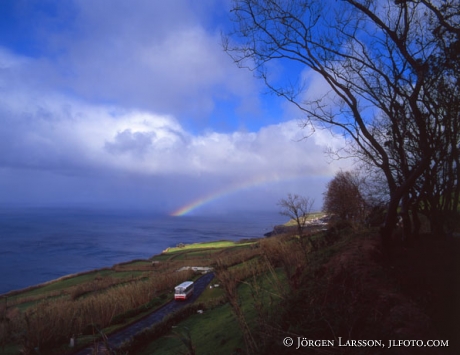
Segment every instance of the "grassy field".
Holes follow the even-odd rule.
[[[177,247],[169,248],[162,254],[170,254],[183,251],[189,251],[192,249],[201,249],[199,250],[208,249],[221,249],[231,247],[239,246],[243,246],[253,244],[253,242],[242,243],[238,243],[231,241],[215,241],[211,242],[203,243],[185,244],[181,247]]]
[[[202,314],[195,314],[179,324],[167,335],[149,344],[138,354],[141,355],[160,354],[165,355],[167,354],[174,355],[187,352],[187,348],[181,340],[179,335],[186,335],[189,330],[192,343],[198,354],[206,354],[213,355],[217,353],[226,354],[230,354],[234,349],[239,347],[243,341],[240,329],[235,325],[235,321],[229,305],[225,304]]]

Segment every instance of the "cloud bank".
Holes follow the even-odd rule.
[[[319,201],[326,181],[341,167],[350,162],[330,163],[323,153],[326,148],[343,146],[343,139],[321,130],[306,139],[291,111],[279,108],[275,99],[260,96],[260,85],[249,72],[237,69],[220,47],[220,31],[226,24],[222,20],[226,2],[203,1],[198,4],[188,1],[167,3],[144,1],[127,2],[118,0],[93,2],[81,1],[49,3],[53,6],[35,13],[36,23],[32,38],[38,50],[22,45],[13,46],[0,42],[0,172],[1,205],[35,205],[96,204],[131,207],[142,206],[168,212],[218,191],[229,191],[219,201],[221,207],[246,208],[276,207],[276,201],[290,192],[312,195]],[[32,8],[17,8],[17,13],[28,14],[38,6],[33,2]]]

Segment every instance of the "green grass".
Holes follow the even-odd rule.
[[[131,278],[135,278],[139,276],[146,275],[151,271],[141,271],[133,270],[131,271],[120,271],[114,272],[108,276],[114,277],[112,278],[122,279],[126,278],[127,279]]]
[[[119,268],[129,268],[142,267],[151,266],[151,261],[147,260],[136,260],[136,261],[118,264],[116,265],[115,266]]]
[[[46,294],[51,292],[58,291],[62,291],[66,289],[86,282],[93,281],[97,277],[104,277],[114,272],[110,270],[102,270],[100,271],[96,271],[73,277],[62,280],[57,280],[46,285],[20,294],[8,297],[8,299],[14,300],[19,298],[30,297],[40,295],[46,296]]]
[[[218,253],[222,251],[222,249],[218,248],[214,248],[216,249],[200,249],[195,251],[191,251],[184,253],[188,256],[195,257],[209,256],[212,254]]]
[[[159,261],[161,262],[169,260],[171,256],[170,254],[164,253],[165,254],[156,255],[150,260],[155,261]]]
[[[116,266],[131,265],[139,265],[148,264],[149,262],[149,260],[145,259],[137,259],[129,261],[126,262],[122,262],[114,265]]]
[[[244,340],[231,306],[227,303],[207,311],[202,314],[196,314],[181,322],[167,335],[148,344],[142,351],[138,352],[139,355],[147,355],[154,354],[167,355],[187,353],[187,349],[179,338],[189,331],[196,353],[201,355],[230,354],[239,348],[245,350]],[[246,320],[252,329],[256,329],[258,322],[258,315],[253,303],[252,280],[248,280],[237,288],[241,303],[242,310]],[[276,292],[272,284],[272,277],[268,274],[257,277],[257,283],[260,288],[259,296],[263,304],[273,312],[276,312],[276,305],[282,300],[275,296]],[[224,292],[221,287],[211,289],[207,288],[197,301],[206,303],[223,296]],[[275,275],[283,281],[284,275],[279,269]],[[210,285],[218,283],[215,279]]]
[[[150,272],[150,270],[134,270],[118,271],[111,269],[104,269],[102,270],[96,270],[73,276],[65,276],[62,278],[50,281],[42,286],[36,287],[10,296],[7,296],[9,300],[17,300],[23,298],[39,296],[45,297],[51,293],[56,293],[56,291],[63,291],[74,286],[93,281],[97,278],[113,277],[118,279],[127,278],[134,278]],[[122,267],[140,267],[151,266],[151,261],[135,261],[137,262],[124,264]]]
[[[197,249],[220,248],[225,248],[237,246],[248,245],[253,244],[252,242],[244,243],[239,243],[231,241],[214,241],[216,242],[200,243],[188,244],[184,244],[184,247],[176,247],[168,248],[168,250],[163,252],[163,254],[171,254],[171,253],[187,251],[191,249]]]
[[[137,353],[140,355],[149,355],[153,354],[160,355],[173,355],[185,353],[187,350],[176,334],[185,332],[188,328],[190,331],[192,342],[196,349],[196,353],[202,355],[229,354],[243,342],[241,333],[238,327],[235,320],[229,305],[225,304],[203,313],[194,315],[182,322],[167,336],[161,338],[151,343],[143,350]]]
[[[117,272],[110,270],[103,270],[90,273],[52,282],[45,286],[12,296],[8,297],[9,302],[21,302],[17,307],[22,311],[34,305],[44,299],[53,299],[66,296],[65,291],[75,286],[81,285],[95,280],[99,278],[111,277],[115,279],[125,279],[128,283],[130,280],[148,273],[147,271],[127,271]],[[21,301],[31,297],[37,298],[34,300],[22,302]]]
[[[210,286],[213,286],[212,289],[208,287],[199,297],[199,301],[206,304],[207,303],[211,302],[214,300],[224,296],[225,294],[223,289],[219,283],[216,279],[213,279],[210,284]],[[219,284],[219,287],[214,287],[215,284]]]

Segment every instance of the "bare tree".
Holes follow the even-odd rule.
[[[308,197],[301,196],[296,194],[288,194],[287,199],[281,199],[278,204],[281,208],[280,214],[288,217],[295,221],[299,237],[302,238],[303,234],[303,230],[305,226],[309,216],[312,210],[315,200]]]
[[[398,209],[401,202],[406,210],[416,183],[428,169],[435,158],[436,145],[450,112],[435,109],[444,106],[441,96],[457,95],[452,91],[458,86],[458,68],[456,64],[460,33],[460,8],[458,0],[440,1],[385,0],[381,1],[349,0],[338,1],[326,0],[234,0],[231,14],[235,24],[234,31],[224,38],[224,47],[239,66],[249,68],[264,80],[270,90],[294,104],[306,115],[305,125],[310,123],[341,133],[351,143],[345,153],[364,159],[382,172],[387,184],[389,199],[385,222],[381,232],[384,247],[388,247],[391,234],[396,224]],[[305,67],[319,75],[331,90],[320,99],[306,97],[304,88],[308,86],[308,81],[298,81]],[[269,70],[278,67],[271,63],[287,61],[298,65],[280,79]],[[444,78],[450,78],[451,85],[444,85],[442,95],[432,95],[433,90],[439,90],[441,81],[450,82]]]

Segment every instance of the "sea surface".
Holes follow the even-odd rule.
[[[0,209],[0,294],[48,281],[70,274],[105,267],[110,267],[115,264],[135,259],[144,259],[160,253],[165,249],[181,243],[191,243],[218,240],[238,240],[246,238],[261,237],[272,229],[274,225],[284,223],[287,219],[276,212],[243,212],[211,215],[174,217],[154,214],[144,211],[123,211],[92,209],[45,209]]]

